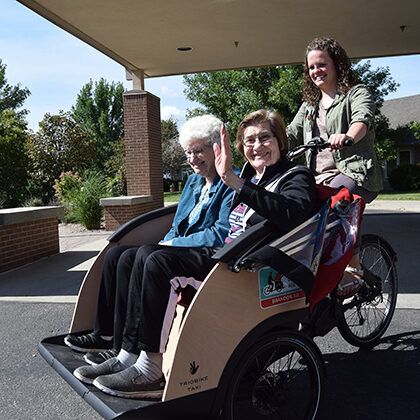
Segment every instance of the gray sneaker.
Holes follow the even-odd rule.
[[[111,349],[102,352],[96,353],[90,352],[84,355],[83,359],[89,364],[92,365],[97,365],[102,363],[105,361],[117,356],[120,352],[115,349]]]
[[[151,382],[134,366],[133,366],[114,374],[97,377],[92,384],[105,393],[115,396],[127,398],[143,398],[158,399],[162,397],[165,384],[165,379],[163,375],[157,380]]]
[[[70,334],[66,336],[64,340],[65,344],[74,350],[80,352],[98,352],[110,349],[113,347],[113,340],[105,340],[100,337],[94,333],[90,333],[88,334],[78,336]]]
[[[73,372],[74,376],[84,383],[88,384],[92,384],[95,378],[99,376],[112,374],[121,371],[126,368],[119,362],[119,360],[115,357],[100,364],[91,366],[82,366],[78,368]]]

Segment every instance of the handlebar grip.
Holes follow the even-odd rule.
[[[347,138],[344,142],[344,146],[347,147],[349,147],[353,145],[354,143],[354,142],[351,138]]]

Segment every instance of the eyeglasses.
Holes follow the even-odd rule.
[[[198,157],[202,157],[204,153],[204,149],[197,149],[195,150],[184,150],[185,154],[188,157],[186,158],[190,158],[194,156]]]
[[[257,141],[257,139],[261,145],[268,146],[273,141],[274,137],[271,133],[261,133],[260,135],[253,137],[248,137],[243,139],[243,142],[244,146],[249,148],[254,147]]]

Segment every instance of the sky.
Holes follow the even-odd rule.
[[[125,80],[125,71],[124,67],[41,17],[14,0],[0,0],[0,60],[7,65],[6,76],[8,83],[13,85],[18,84],[29,89],[31,94],[24,104],[24,108],[30,112],[27,118],[29,128],[36,131],[45,113],[56,114],[60,110],[69,111],[76,101],[77,95],[83,86],[91,80],[96,81],[103,78],[110,82],[121,82],[127,90],[132,89],[132,83]],[[185,112],[197,105],[186,99],[183,90],[182,76],[145,79],[145,89],[161,98],[161,119],[172,117],[177,121],[179,126],[185,121]],[[388,57],[371,60],[372,68],[389,66],[393,78],[401,85],[396,92],[389,95],[384,99],[391,99],[420,94],[420,78],[417,73],[420,66],[420,54],[410,56]]]

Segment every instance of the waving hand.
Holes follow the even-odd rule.
[[[222,125],[221,130],[221,146],[214,142],[213,148],[215,156],[215,164],[216,170],[223,182],[230,187],[236,191],[239,192],[244,182],[243,180],[237,176],[233,170],[232,163],[232,153],[230,147],[230,141],[229,136],[224,125]]]

